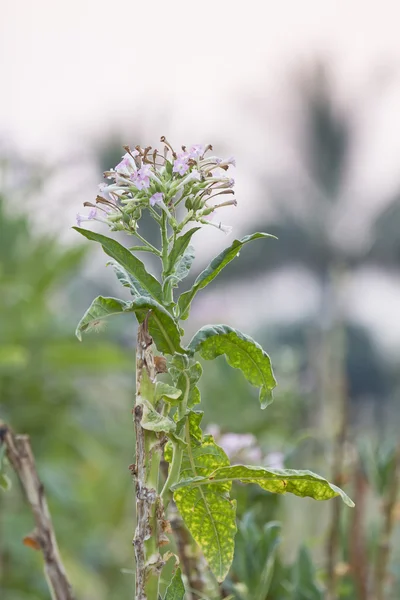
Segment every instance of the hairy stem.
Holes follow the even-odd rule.
[[[152,339],[148,332],[147,317],[138,329],[136,356],[136,401],[133,413],[136,438],[136,463],[135,467],[136,485],[136,528],[133,542],[135,550],[136,565],[135,600],[158,600],[159,579],[161,570],[164,564],[159,551],[160,539],[159,511],[157,511],[158,499],[158,480],[161,450],[161,446],[156,434],[145,430],[141,424],[143,413],[143,407],[141,403],[141,383],[143,370],[146,369],[150,380],[154,382],[156,372],[153,355],[150,348],[152,343]]]
[[[44,487],[39,478],[37,471],[29,437],[24,435],[14,435],[7,426],[3,425],[0,428],[0,442],[5,444],[7,457],[18,477],[35,520],[36,528],[27,538],[32,546],[42,551],[45,564],[44,569],[45,575],[50,591],[52,600],[74,600],[74,595],[61,559],[51,518],[44,491]]]

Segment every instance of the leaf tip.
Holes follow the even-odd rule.
[[[262,389],[261,387],[259,396],[261,409],[263,410],[267,408],[268,406],[272,404],[273,400],[273,396],[272,389]]]

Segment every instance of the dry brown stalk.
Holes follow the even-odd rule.
[[[25,435],[15,435],[7,425],[1,425],[0,430],[0,442],[5,445],[7,458],[18,477],[24,492],[25,497],[31,509],[35,520],[36,528],[26,539],[31,547],[36,547],[41,550],[44,560],[44,572],[53,600],[74,600],[74,595],[61,559],[52,522],[50,513],[44,491],[44,487],[38,475],[29,437]]]

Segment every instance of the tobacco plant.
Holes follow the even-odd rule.
[[[195,256],[191,241],[200,228],[212,226],[227,234],[231,229],[219,221],[223,206],[236,205],[230,168],[236,164],[233,158],[225,160],[213,155],[211,146],[196,145],[176,151],[163,136],[161,149],[125,147],[126,152],[118,166],[104,173],[107,183],[101,184],[95,203],[86,202],[88,215],[79,214],[77,232],[102,246],[119,281],[131,294],[130,300],[99,296],[93,302],[79,323],[76,332],[78,338],[112,316],[125,313],[137,318],[138,326],[136,357],[136,399],[132,410],[136,439],[136,457],[131,467],[136,489],[136,526],[133,542],[135,554],[135,600],[159,600],[163,568],[172,555],[164,550],[171,531],[168,519],[168,508],[173,500],[187,529],[200,548],[211,570],[220,583],[224,580],[232,563],[236,530],[235,501],[230,496],[232,483],[257,484],[269,492],[326,500],[339,495],[349,507],[354,504],[343,491],[320,476],[309,471],[282,470],[242,465],[231,466],[226,454],[210,435],[202,433],[199,382],[203,371],[199,357],[208,362],[224,354],[229,365],[240,370],[251,385],[258,387],[261,410],[272,402],[272,391],[276,384],[269,356],[251,337],[227,325],[205,325],[187,342],[181,324],[189,318],[192,301],[250,242],[265,243],[271,236],[265,233],[255,233],[233,241],[199,274],[190,288],[179,295],[174,293],[191,269]],[[112,232],[121,232],[136,239],[136,245],[124,246],[114,239],[80,227],[84,220],[98,221],[107,225]],[[184,580],[176,556],[177,566],[163,600],[182,600],[185,596]],[[157,247],[140,234],[140,219],[147,211],[160,229],[160,243]],[[160,262],[160,277],[153,276],[137,256],[140,252],[153,254]],[[229,408],[229,397],[214,399]],[[167,474],[162,468],[163,459],[169,464]]]

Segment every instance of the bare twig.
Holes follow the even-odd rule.
[[[28,536],[31,545],[41,550],[44,558],[44,571],[51,594],[53,600],[74,600],[74,595],[61,559],[49,510],[44,492],[44,487],[39,478],[37,471],[29,437],[25,435],[16,435],[5,425],[0,425],[0,442],[5,445],[7,457],[18,477],[24,492],[27,501],[32,511],[36,525],[34,532]]]

